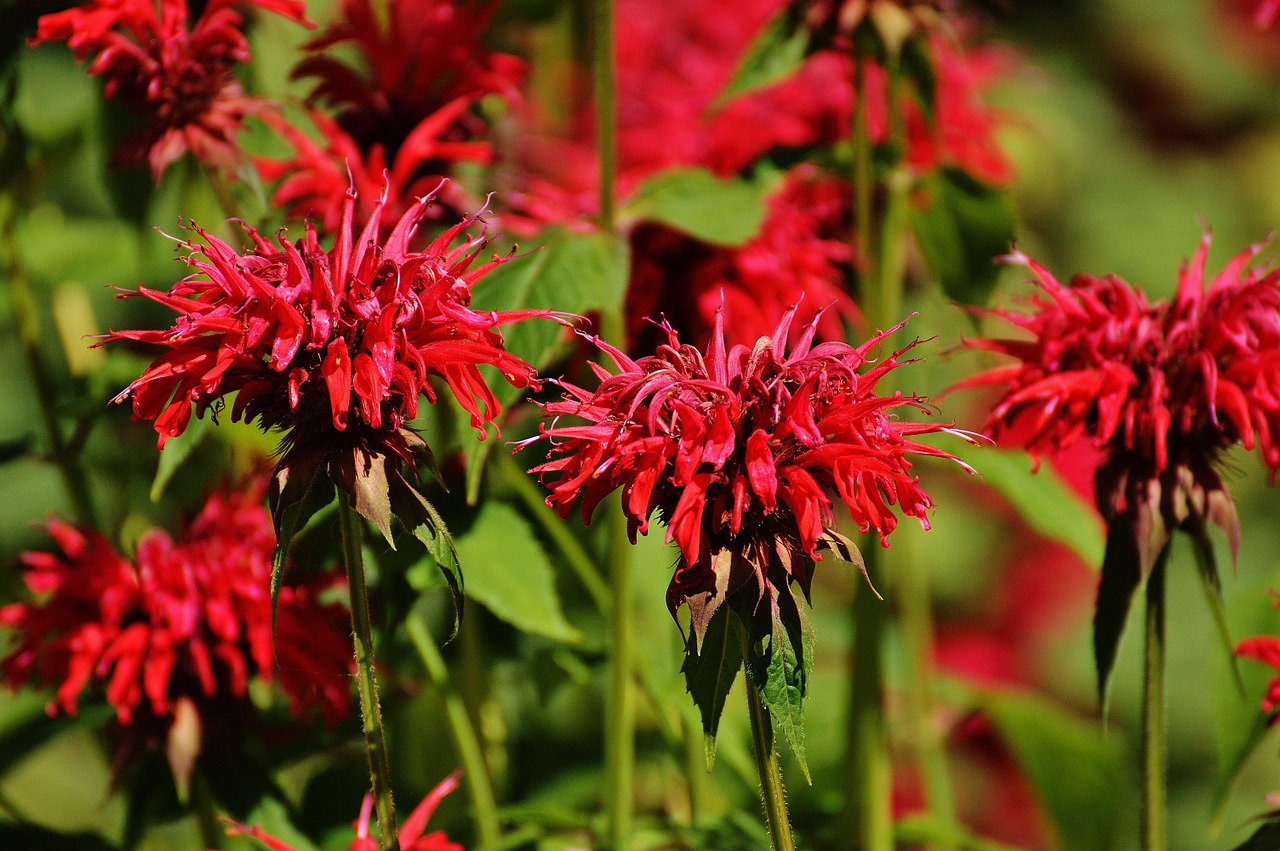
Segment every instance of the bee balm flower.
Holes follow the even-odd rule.
[[[941,432],[964,435],[943,425],[898,420],[891,413],[902,408],[930,411],[919,397],[876,393],[876,384],[900,365],[902,351],[872,359],[890,330],[857,347],[840,342],[814,343],[817,318],[788,345],[795,308],[789,310],[772,336],[761,337],[753,347],[725,345],[722,313],[706,351],[682,344],[667,326],[667,341],[652,355],[636,360],[600,341],[618,367],[617,375],[597,366],[601,385],[593,391],[562,382],[568,397],[544,408],[558,418],[539,435],[553,442],[546,462],[534,469],[552,491],[547,501],[565,518],[579,500],[584,521],[607,494],[620,488],[631,535],[645,532],[654,512],[666,523],[668,540],[677,542],[682,557],[666,595],[671,612],[688,603],[696,630],[701,630],[721,603],[741,590],[754,601],[787,593],[793,580],[807,593],[818,546],[834,522],[832,494],[842,501],[861,530],[878,534],[884,544],[899,520],[890,506],[928,527],[927,513],[933,503],[912,473],[911,456],[954,457],[916,440],[919,435]]]

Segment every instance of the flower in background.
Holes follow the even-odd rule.
[[[384,201],[389,221],[396,219],[464,162],[487,164],[492,156],[488,121],[474,109],[481,98],[492,95],[513,101],[524,76],[524,63],[519,58],[484,48],[479,42],[498,5],[486,0],[395,0],[381,5],[388,20],[381,22],[370,0],[343,0],[340,18],[305,47],[309,55],[298,64],[293,77],[316,79],[308,103],[335,109],[336,118],[312,108],[311,118],[324,139],[321,145],[277,116],[268,122],[296,149],[293,155],[280,160],[260,159],[257,164],[264,180],[282,180],[272,199],[293,218],[319,217],[326,234],[338,227],[343,195],[350,183],[366,201],[365,214],[385,182]],[[444,184],[432,213],[442,217],[457,216],[470,203],[459,183]],[[334,55],[333,47],[352,45],[369,71],[361,71]]]
[[[442,831],[425,832],[429,821],[442,800],[457,788],[461,775],[461,771],[455,771],[436,786],[401,824],[398,831],[398,839],[400,851],[463,851],[463,846],[454,842]],[[350,851],[378,851],[378,844],[369,831],[373,805],[372,795],[365,795],[359,816],[354,824],[356,833],[348,847]],[[228,835],[255,838],[272,851],[293,851],[292,846],[266,833],[258,826],[248,827],[232,822],[227,830]]]
[[[768,199],[768,210],[759,234],[742,246],[715,246],[658,223],[640,223],[631,233],[632,269],[626,304],[628,351],[652,350],[666,339],[664,330],[646,317],[662,316],[697,346],[704,346],[711,337],[721,305],[735,318],[733,327],[725,330],[727,344],[750,343],[773,332],[778,318],[794,307],[797,324],[817,320],[820,339],[844,339],[845,327],[861,320],[856,306],[843,285],[854,254],[847,235],[850,205],[846,183],[807,167],[799,167],[787,173],[781,188]]]
[[[1026,331],[1030,339],[984,339],[968,341],[966,345],[1011,356],[1018,361],[965,380],[958,387],[997,386],[1007,388],[986,422],[996,436],[1018,424],[1030,423],[1025,445],[1033,457],[1064,451],[1084,437],[1107,454],[1096,476],[1096,500],[1108,523],[1123,522],[1131,529],[1141,562],[1148,566],[1177,527],[1201,539],[1208,522],[1226,531],[1235,557],[1240,532],[1233,502],[1216,468],[1223,453],[1234,444],[1258,450],[1273,479],[1280,470],[1280,272],[1250,266],[1259,246],[1238,254],[1214,277],[1206,279],[1207,233],[1190,263],[1182,266],[1175,299],[1151,303],[1142,292],[1116,276],[1078,275],[1065,287],[1044,268],[1021,254],[1012,259],[1030,267],[1041,291],[1031,297],[1028,312],[998,309],[993,312]]]
[[[195,273],[164,293],[140,287],[136,293],[178,313],[174,326],[161,331],[112,331],[110,340],[135,340],[165,350],[115,401],[131,399],[134,419],[153,421],[161,444],[185,430],[192,416],[220,410],[228,396],[236,395],[230,416],[284,432],[272,498],[274,510],[304,497],[321,469],[389,537],[387,501],[421,501],[401,472],[424,444],[405,424],[417,416],[419,396],[437,400],[431,376],[442,379],[482,437],[501,407],[478,367],[489,364],[516,387],[534,382],[534,368],[503,348],[499,325],[533,316],[551,316],[547,311],[478,312],[469,307],[472,285],[503,260],[475,264],[486,243],[481,236],[452,245],[479,217],[464,218],[417,253],[408,246],[433,196],[420,198],[383,241],[378,237],[383,203],[377,203],[358,237],[352,228],[357,197],[347,194],[333,249],[323,250],[314,226],[294,245],[281,236],[276,247],[250,228],[245,230],[253,245],[243,253],[197,227],[205,243],[185,242]]]
[[[564,518],[579,501],[584,522],[608,493],[620,488],[630,535],[647,532],[650,517],[657,512],[682,555],[666,596],[671,613],[687,603],[698,637],[720,604],[740,592],[753,609],[757,601],[777,613],[780,601],[789,601],[792,581],[808,592],[814,561],[834,522],[830,493],[837,493],[861,531],[878,533],[884,545],[898,521],[890,505],[925,525],[932,502],[912,474],[909,456],[954,457],[916,440],[919,435],[942,432],[965,435],[943,425],[898,420],[890,414],[901,407],[930,411],[918,397],[876,394],[876,383],[903,363],[901,351],[875,357],[890,330],[857,347],[838,342],[814,344],[817,320],[803,327],[795,341],[788,344],[795,309],[787,311],[772,336],[761,337],[753,347],[725,345],[722,312],[705,352],[681,343],[669,325],[657,354],[634,360],[601,340],[596,342],[615,360],[617,375],[597,367],[600,386],[592,391],[563,382],[566,399],[545,404],[545,412],[558,418],[536,438],[552,442],[547,461],[534,469],[551,491],[547,501]]]
[[[48,527],[57,551],[24,553],[24,579],[34,598],[0,607],[0,622],[9,632],[11,648],[0,663],[4,681],[14,689],[30,684],[57,688],[47,710],[74,715],[86,690],[103,695],[126,734],[124,741],[138,743],[159,732],[167,737],[175,775],[181,785],[211,728],[226,724],[238,706],[246,707],[249,680],[278,681],[293,715],[301,717],[316,709],[330,725],[349,712],[351,659],[344,607],[318,598],[334,581],[283,586],[278,601],[278,642],[272,644],[270,584],[275,537],[271,516],[262,503],[267,478],[259,476],[237,488],[213,491],[195,517],[174,536],[160,529],[149,529],[138,541],[132,558],[119,554],[101,534],[51,520]]]
[[[1241,641],[1235,647],[1236,655],[1266,664],[1280,672],[1280,637],[1280,636],[1253,636]],[[1279,672],[1268,684],[1267,692],[1261,702],[1262,711],[1271,715],[1268,723],[1273,724],[1280,719],[1280,684],[1280,674]],[[1273,605],[1280,609],[1280,597],[1273,592]]]
[[[249,50],[236,0],[210,0],[196,21],[190,22],[186,0],[94,0],[86,5],[40,17],[34,42],[65,40],[80,61],[93,57],[87,73],[103,77],[106,97],[120,97],[144,116],[145,128],[125,139],[115,156],[115,164],[128,167],[147,162],[156,183],[169,165],[188,151],[204,166],[233,169],[242,158],[236,137],[246,118],[267,108],[266,101],[246,94],[233,72],[234,65],[248,61]],[[243,0],[250,4],[304,23],[304,4],[298,0]]]

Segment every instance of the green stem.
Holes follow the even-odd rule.
[[[851,139],[853,158],[852,178],[853,196],[853,247],[855,251],[855,261],[864,264],[860,267],[864,276],[873,275],[871,249],[873,244],[872,221],[872,210],[874,182],[872,141],[868,130],[865,99],[862,95],[863,87],[863,60],[855,49],[854,57],[855,91],[856,100],[852,118]]]
[[[222,847],[224,832],[217,819],[213,796],[207,780],[200,771],[195,771],[192,777],[191,796],[202,844],[207,849],[217,849]]]
[[[98,517],[89,489],[86,473],[64,438],[57,410],[57,393],[55,384],[42,350],[40,322],[29,280],[19,265],[19,250],[13,230],[13,220],[11,215],[5,223],[4,233],[11,260],[8,276],[12,310],[24,359],[33,384],[40,416],[49,443],[51,459],[57,467],[76,519],[81,525],[90,528],[99,528]]]
[[[607,809],[607,847],[613,851],[623,851],[628,845],[632,812],[632,783],[635,766],[635,734],[634,695],[631,654],[632,644],[632,584],[631,551],[619,498],[614,497],[609,508],[609,553],[611,569],[612,591],[610,658],[610,685],[606,711],[605,763],[608,780]]]
[[[368,598],[361,542],[361,521],[345,491],[338,487],[338,513],[351,602],[351,612],[357,671],[356,679],[380,841],[379,846],[382,851],[398,850],[397,829],[376,676]]]
[[[690,712],[681,712],[681,728],[683,747],[682,767],[687,785],[689,801],[689,826],[696,826],[705,810],[707,776],[705,748],[700,721]]]
[[[933,686],[934,672],[931,656],[933,640],[931,607],[927,575],[910,551],[895,561],[894,581],[899,607],[898,614],[906,655],[904,702],[908,740],[912,742],[917,769],[921,778],[926,806],[938,824],[949,827],[956,823],[953,788],[944,748],[944,731],[936,720]],[[954,851],[956,843],[937,838],[926,846],[936,851]]]
[[[883,648],[887,614],[885,604],[867,587],[858,587],[854,592],[853,609],[855,633],[845,762],[847,782],[843,817],[846,834],[860,851],[892,851],[894,845],[891,806],[891,772],[884,712]],[[868,577],[876,587],[882,586],[887,566],[886,552],[872,536],[863,548]]]
[[[205,166],[203,169],[215,198],[226,219],[236,219],[241,218],[239,207],[234,198],[224,175],[220,170],[212,166]]]
[[[613,231],[616,227],[615,193],[616,175],[616,131],[617,113],[614,59],[614,27],[613,0],[593,0],[593,52],[592,57],[594,98],[596,113],[597,145],[599,164],[599,223],[602,230]]]
[[[1164,851],[1167,847],[1166,800],[1165,778],[1167,759],[1165,709],[1165,586],[1166,562],[1169,549],[1167,545],[1160,554],[1147,580],[1145,626],[1142,757],[1142,805],[1141,848],[1145,851]]]
[[[430,678],[442,696],[450,725],[464,770],[475,819],[481,849],[495,848],[502,839],[495,795],[479,739],[464,701],[450,679],[448,669],[438,648],[420,618],[411,615],[406,621],[407,632],[419,655]]]
[[[773,851],[795,851],[787,810],[779,760],[768,710],[763,705],[758,689],[749,673],[745,678],[753,740],[755,760],[760,780],[760,789]]]

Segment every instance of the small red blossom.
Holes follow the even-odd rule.
[[[475,265],[485,243],[483,236],[452,245],[479,217],[470,217],[449,228],[418,253],[408,247],[432,197],[424,196],[404,215],[385,239],[378,238],[383,204],[380,200],[357,237],[352,227],[357,196],[347,194],[333,249],[324,250],[312,225],[295,245],[280,235],[277,247],[250,228],[245,232],[253,245],[243,253],[199,228],[204,243],[184,242],[194,273],[164,293],[140,287],[136,293],[178,313],[172,328],[158,331],[114,331],[108,338],[156,345],[166,349],[115,401],[131,398],[134,419],[153,421],[161,444],[184,431],[193,413],[200,416],[235,394],[230,416],[284,431],[283,454],[277,466],[277,481],[300,499],[321,467],[387,535],[385,513],[364,510],[373,490],[395,495],[408,485],[399,472],[423,443],[405,424],[417,416],[419,395],[437,399],[430,377],[441,377],[483,439],[486,425],[497,417],[501,407],[478,367],[491,364],[515,387],[534,383],[534,368],[504,350],[498,326],[532,316],[551,316],[547,311],[478,312],[470,308],[471,286],[503,259]]]
[[[1280,671],[1280,637],[1272,636],[1257,636],[1240,641],[1234,649],[1237,655],[1264,663]],[[1262,712],[1273,713],[1280,707],[1280,674],[1269,681],[1267,692],[1261,703]],[[1272,723],[1276,720],[1273,716]]]
[[[617,375],[597,366],[600,385],[594,392],[562,381],[567,397],[544,408],[558,419],[538,436],[553,442],[546,461],[534,470],[552,491],[546,502],[566,518],[578,500],[584,522],[608,493],[620,488],[631,536],[645,532],[655,511],[667,526],[667,540],[677,542],[682,557],[666,595],[671,612],[687,603],[699,632],[722,601],[741,590],[753,600],[777,600],[796,581],[806,593],[818,547],[834,523],[831,494],[838,494],[861,531],[878,533],[884,545],[899,520],[890,506],[928,527],[927,513],[933,503],[912,474],[909,455],[953,456],[915,440],[920,435],[941,432],[963,434],[943,425],[897,420],[890,412],[902,407],[930,411],[921,399],[900,394],[876,395],[876,384],[901,364],[902,351],[873,359],[889,332],[879,334],[857,348],[842,342],[814,343],[816,320],[803,327],[795,341],[788,344],[795,309],[787,311],[773,335],[760,338],[753,347],[725,345],[723,313],[705,352],[681,343],[671,328],[656,354],[634,360],[605,342],[597,341],[618,366]]]
[[[186,0],[92,0],[86,5],[40,17],[34,42],[65,40],[81,61],[93,56],[87,73],[103,77],[106,96],[122,98],[145,116],[146,128],[125,139],[116,155],[116,164],[127,167],[147,162],[157,183],[167,166],[189,151],[204,165],[222,168],[234,167],[241,157],[236,136],[247,117],[265,110],[266,101],[247,95],[233,73],[234,65],[248,61],[249,50],[236,0],[210,0],[197,20],[190,22]],[[304,20],[304,4],[298,0],[243,0],[247,4],[273,11],[300,22]]]
[[[470,106],[485,95],[495,94],[514,100],[526,72],[523,60],[482,46],[481,39],[499,5],[493,0],[392,0],[376,3],[369,0],[342,0],[340,18],[305,47],[309,54],[294,70],[294,78],[315,78],[316,84],[309,96],[310,103],[336,108],[338,125],[366,152],[379,145],[387,159],[396,161],[401,145],[407,143],[425,120],[458,101]],[[464,109],[450,115],[449,124],[436,134],[444,142],[465,142],[485,135],[484,120]],[[352,44],[367,66],[366,74],[331,53],[331,47]],[[387,19],[384,25],[374,7],[380,7]]]
[[[48,528],[59,551],[24,553],[25,582],[36,599],[0,607],[0,623],[10,630],[13,647],[0,663],[4,679],[14,689],[29,683],[58,687],[47,710],[74,714],[85,689],[100,690],[122,725],[129,726],[140,716],[171,721],[178,703],[189,699],[198,707],[229,698],[244,700],[249,679],[271,680],[279,659],[279,682],[297,717],[316,706],[331,725],[348,713],[351,658],[342,606],[317,601],[318,585],[283,586],[278,605],[278,643],[272,644],[270,585],[275,536],[271,517],[262,502],[267,480],[261,476],[242,488],[215,492],[176,538],[156,528],[141,536],[131,559],[119,554],[101,534],[51,520]]]
[[[398,843],[401,851],[464,851],[463,846],[453,841],[442,831],[425,832],[429,821],[442,800],[459,786],[461,771],[455,771],[438,784],[400,825],[398,832]],[[375,838],[370,835],[370,823],[373,807],[372,795],[365,795],[359,816],[354,824],[356,833],[348,847],[350,851],[378,851],[379,847]],[[271,851],[293,851],[292,846],[268,834],[258,826],[248,827],[232,822],[226,832],[231,836],[244,836],[256,839]]]
[[[1096,480],[1097,503],[1108,523],[1124,515],[1136,516],[1140,553],[1154,554],[1168,537],[1157,528],[1184,528],[1198,535],[1209,521],[1228,532],[1234,555],[1240,534],[1231,498],[1214,467],[1221,454],[1234,444],[1258,450],[1273,479],[1280,470],[1280,272],[1251,266],[1260,246],[1238,254],[1214,277],[1206,277],[1207,233],[1190,263],[1182,266],[1175,299],[1151,303],[1142,292],[1116,276],[1077,275],[1068,286],[1060,285],[1046,269],[1021,254],[1011,258],[1030,267],[1041,291],[1031,297],[1028,312],[997,309],[994,313],[1028,332],[1030,339],[981,339],[966,345],[1011,356],[1017,361],[961,382],[958,387],[999,386],[1007,389],[986,422],[996,436],[1020,423],[1032,424],[1025,443],[1030,454],[1059,453],[1085,437],[1107,454]]]

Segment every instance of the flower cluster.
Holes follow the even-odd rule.
[[[275,539],[271,517],[262,503],[266,478],[259,477],[242,488],[214,492],[176,538],[156,528],[141,536],[132,559],[118,553],[102,535],[52,520],[48,527],[59,552],[27,552],[23,557],[26,583],[36,599],[0,608],[0,623],[12,631],[13,646],[0,664],[4,679],[13,689],[28,684],[57,685],[49,710],[74,714],[85,688],[101,689],[121,725],[131,725],[140,716],[168,721],[184,697],[199,706],[229,698],[244,699],[249,679],[271,680],[278,654],[280,684],[296,716],[315,706],[331,724],[348,712],[351,656],[344,625],[347,613],[339,604],[319,602],[320,585],[283,586],[278,602],[278,640],[273,646],[269,588]]]
[[[128,167],[147,162],[157,183],[167,167],[189,150],[203,165],[232,168],[240,158],[236,135],[248,116],[263,111],[266,102],[246,94],[233,72],[234,65],[248,61],[249,53],[236,0],[210,0],[196,21],[190,23],[187,0],[93,0],[85,5],[40,17],[34,41],[65,40],[80,60],[93,56],[88,72],[103,77],[106,96],[122,98],[145,116],[146,127],[123,142],[116,155],[116,164]],[[304,3],[299,0],[244,0],[244,2],[304,22]]]
[[[606,495],[620,487],[630,535],[647,531],[649,518],[657,512],[682,557],[667,593],[670,611],[688,603],[698,629],[727,597],[744,590],[752,600],[775,599],[796,581],[807,592],[819,544],[834,520],[829,493],[836,492],[861,530],[878,533],[884,545],[898,521],[890,506],[926,525],[931,501],[911,472],[911,455],[953,456],[914,439],[921,434],[957,431],[941,425],[894,419],[889,413],[901,407],[929,410],[917,397],[876,394],[876,383],[900,365],[902,351],[872,360],[889,331],[857,347],[837,342],[814,344],[816,320],[788,344],[795,309],[787,312],[772,336],[761,337],[753,347],[725,345],[722,312],[705,352],[681,343],[671,328],[656,354],[636,360],[598,340],[619,367],[616,375],[597,367],[601,385],[594,391],[563,383],[568,397],[545,405],[546,414],[583,420],[584,424],[557,421],[538,436],[553,441],[548,460],[534,470],[552,491],[547,501],[565,518],[579,499],[584,521]]]
[[[280,469],[302,470],[305,482],[324,463],[333,482],[352,495],[374,462],[390,464],[385,473],[394,487],[402,462],[411,462],[418,440],[405,424],[417,415],[419,394],[436,401],[431,375],[442,379],[482,435],[501,407],[477,366],[491,364],[512,384],[523,387],[534,381],[534,368],[504,350],[497,326],[548,311],[476,312],[469,307],[472,285],[502,260],[474,265],[485,244],[482,237],[452,245],[478,217],[466,219],[440,234],[421,253],[409,247],[432,196],[425,196],[401,218],[385,241],[378,240],[381,201],[357,237],[352,229],[356,196],[348,193],[334,246],[325,252],[312,226],[296,245],[281,237],[277,248],[250,228],[251,248],[244,254],[200,229],[204,243],[186,242],[195,273],[165,293],[140,287],[137,293],[179,313],[173,328],[156,331],[115,331],[109,336],[160,346],[167,350],[116,399],[131,398],[134,419],[154,421],[160,444],[184,431],[194,410],[197,416],[236,393],[231,416],[285,431]]]
[[[1141,530],[1140,552],[1147,551],[1147,532],[1160,520],[1168,532],[1180,527],[1198,534],[1209,521],[1226,529],[1235,552],[1239,533],[1231,498],[1214,467],[1221,454],[1233,444],[1258,449],[1273,478],[1280,470],[1280,272],[1250,266],[1258,248],[1240,253],[1212,278],[1206,277],[1207,233],[1190,263],[1182,266],[1174,300],[1150,303],[1143,293],[1117,277],[1080,274],[1064,287],[1046,269],[1020,254],[1012,259],[1030,266],[1039,289],[1026,312],[997,309],[995,313],[1027,332],[1030,339],[975,339],[966,345],[1007,355],[1018,361],[963,381],[960,386],[1001,386],[1007,388],[987,422],[997,434],[1022,424],[1030,427],[1025,443],[1032,456],[1064,450],[1085,436],[1108,455],[1097,477],[1097,503],[1108,521],[1130,514]],[[1157,528],[1153,540],[1158,551],[1162,534]]]
[[[456,771],[434,787],[400,826],[398,832],[398,847],[403,851],[463,851],[463,846],[454,842],[442,831],[425,832],[429,821],[442,800],[457,788],[461,775],[461,771]],[[354,824],[356,833],[348,847],[350,851],[378,851],[378,844],[370,834],[370,824],[373,808],[373,796],[365,795],[359,816]],[[256,825],[249,827],[232,823],[227,832],[231,836],[243,836],[256,839],[272,851],[293,851],[292,846],[268,834]]]
[[[343,0],[340,18],[306,46],[309,55],[295,68],[294,77],[316,79],[309,103],[336,109],[335,119],[313,108],[310,116],[325,142],[322,146],[280,118],[271,122],[296,151],[284,160],[259,160],[258,167],[266,181],[280,180],[273,199],[293,218],[319,217],[325,232],[333,232],[341,215],[341,199],[350,181],[367,203],[377,197],[384,180],[389,218],[398,218],[421,196],[452,174],[459,162],[488,163],[492,155],[487,122],[473,109],[482,97],[493,95],[514,101],[525,71],[519,58],[484,48],[479,42],[496,9],[496,3],[461,0],[394,1],[384,4],[388,22],[381,24],[370,0]],[[464,208],[466,200],[452,182],[440,198],[442,212],[452,214]],[[364,74],[334,55],[333,47],[351,45],[370,70]]]

